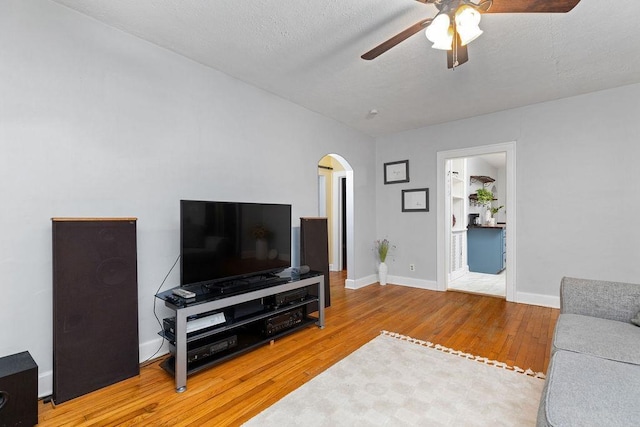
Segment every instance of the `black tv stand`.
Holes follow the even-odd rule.
[[[163,331],[159,333],[174,347],[173,354],[160,365],[175,377],[175,390],[181,392],[186,390],[187,375],[215,365],[305,327],[314,324],[321,328],[324,328],[324,276],[318,275],[298,280],[285,277],[286,283],[274,285],[226,297],[211,295],[198,295],[193,302],[177,303],[169,290],[155,296],[162,299],[167,307],[175,312],[175,333],[170,336]],[[267,305],[264,310],[256,312],[231,322],[227,322],[187,335],[187,323],[200,315],[207,313],[222,312],[245,303],[295,291],[310,286],[317,286],[318,296],[307,296],[301,299],[292,300],[283,305]],[[221,342],[225,345],[224,351],[219,351],[213,356],[201,361],[189,363],[187,359],[189,347],[204,340],[214,346]],[[302,313],[302,316],[293,313],[292,322],[273,328],[266,332],[260,329],[267,325],[271,319],[287,316],[293,312]],[[314,303],[318,304],[317,317],[309,316],[308,306]]]

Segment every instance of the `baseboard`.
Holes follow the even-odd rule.
[[[541,306],[555,308],[560,308],[560,297],[546,295],[521,292],[516,292],[516,302],[525,304]]]
[[[169,353],[168,342],[163,338],[158,336],[158,337],[144,343],[141,343],[139,347],[139,358],[141,364],[152,358],[156,358],[164,355]]]
[[[38,399],[53,395],[53,371],[49,370],[38,375]]]
[[[389,284],[393,284],[422,289],[431,290],[437,291],[438,290],[436,281],[418,279],[400,276],[388,276],[387,283]]]
[[[358,279],[354,280],[349,279],[345,280],[345,289],[359,289],[378,282],[378,278],[376,274],[370,275],[363,278]]]
[[[438,290],[436,281],[417,279],[399,276],[394,276],[390,275],[387,279],[387,283],[397,285],[429,290]],[[345,279],[345,288],[350,289],[359,289],[373,284],[378,283],[378,276],[376,274],[353,280]]]

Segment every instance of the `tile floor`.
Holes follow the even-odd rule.
[[[480,273],[470,272],[459,278],[449,283],[449,289],[485,294],[504,297],[506,296],[506,278],[505,269],[497,275]]]

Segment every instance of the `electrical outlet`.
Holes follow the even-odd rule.
[[[409,264],[409,270],[411,271],[415,271],[415,264]]]

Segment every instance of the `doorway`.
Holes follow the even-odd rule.
[[[354,245],[353,232],[354,228],[353,197],[353,171],[347,161],[342,157],[336,154],[328,154],[321,159],[318,164],[319,207],[318,212],[320,216],[326,216],[328,220],[329,254],[330,270],[346,272],[347,282],[353,281],[354,272],[347,268],[353,264]]]
[[[515,247],[516,226],[515,179],[515,142],[438,152],[438,243],[437,260],[438,290],[461,290],[475,293],[490,294],[504,297],[509,301],[515,301],[516,254]],[[487,205],[473,201],[479,187],[497,195]],[[489,207],[497,208],[503,206],[494,215],[495,224],[490,223],[484,216]],[[479,222],[478,227],[474,227],[474,222]]]
[[[452,218],[457,218],[457,222],[453,224],[450,236],[451,244],[451,260],[446,289],[505,298],[506,294],[505,236],[507,229],[507,215],[504,206],[506,202],[505,183],[506,153],[502,152],[447,160],[447,179],[449,183],[450,203],[450,211]],[[478,190],[491,193],[491,201],[485,202],[478,201]]]

